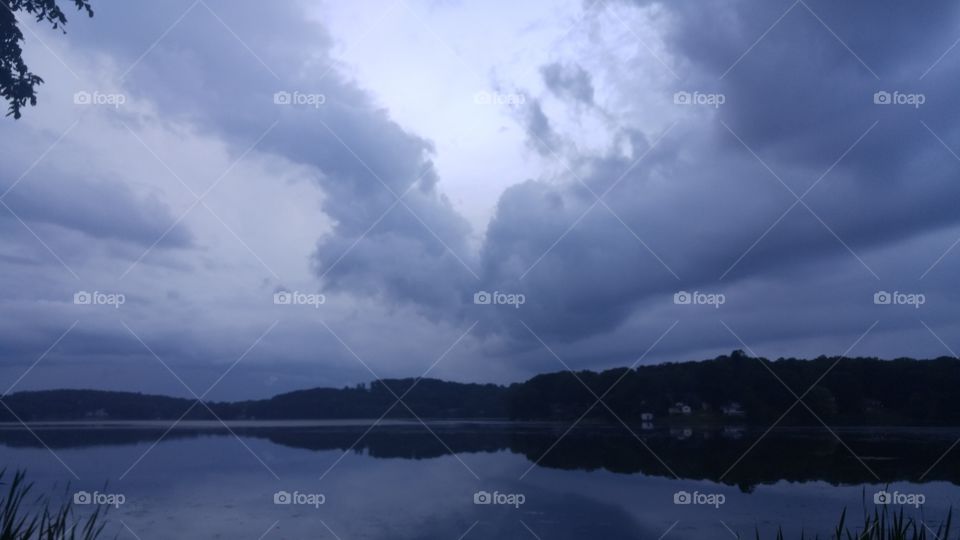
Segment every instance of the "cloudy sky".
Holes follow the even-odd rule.
[[[0,121],[0,239],[0,375],[11,390],[65,387],[119,389],[227,399],[268,396],[285,390],[424,374],[452,380],[512,382],[539,372],[699,359],[741,348],[763,356],[865,355],[935,357],[960,351],[960,217],[959,14],[956,2],[713,1],[468,2],[457,0],[367,0],[352,2],[197,0],[134,2],[102,0],[93,19],[72,13],[66,35],[24,19],[26,60],[46,81],[24,119]]]

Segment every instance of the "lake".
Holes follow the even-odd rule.
[[[960,435],[958,429],[779,429],[768,432],[737,428],[636,430],[633,435],[621,426],[583,426],[567,432],[568,424],[474,422],[384,422],[372,428],[370,422],[342,421],[334,422],[234,422],[224,426],[216,422],[184,422],[169,430],[169,422],[69,424],[31,424],[31,431],[15,425],[0,426],[0,454],[7,469],[23,468],[41,492],[115,504],[108,513],[110,537],[149,539],[191,538],[268,539],[498,539],[649,538],[654,539],[753,538],[756,530],[770,538],[780,526],[790,535],[830,532],[845,507],[854,517],[875,509],[874,494],[881,490],[935,527],[950,508],[960,506],[960,448],[952,448]]]

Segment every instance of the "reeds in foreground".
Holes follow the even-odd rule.
[[[952,510],[948,512],[946,519],[934,529],[924,522],[913,517],[905,515],[902,506],[899,512],[889,511],[887,506],[883,506],[881,510],[875,507],[873,513],[865,513],[862,526],[852,528],[847,522],[847,512],[845,508],[842,512],[839,521],[829,540],[951,540],[950,534],[952,521]],[[776,536],[776,540],[785,540],[786,536],[780,528]],[[760,532],[756,531],[756,539],[761,540]],[[800,540],[808,538],[805,534],[801,533]],[[821,537],[817,535],[811,539],[816,540]],[[960,536],[955,536],[954,539],[960,540]]]
[[[85,519],[74,518],[72,504],[69,497],[59,506],[51,502],[49,498],[42,496],[30,499],[33,484],[25,482],[25,472],[17,471],[8,483],[8,487],[0,502],[0,540],[95,540],[101,536],[105,525],[102,508],[98,507]],[[4,484],[9,475],[5,469],[0,471],[0,485]]]

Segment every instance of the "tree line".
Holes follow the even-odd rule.
[[[960,425],[960,410],[954,392],[960,385],[960,360],[946,356],[930,360],[829,357],[810,359],[782,358],[773,361],[736,352],[709,360],[660,364],[600,371],[559,372],[537,375],[523,382],[506,385],[449,382],[435,379],[385,379],[345,388],[317,388],[280,394],[268,399],[197,404],[195,400],[137,393],[84,390],[55,390],[20,392],[2,397],[1,421],[97,420],[214,419],[213,414],[224,420],[327,419],[385,418],[550,420],[574,420],[584,416],[583,422],[724,423],[769,424],[781,417],[780,425],[819,425],[821,421],[834,425]],[[688,414],[677,414],[677,404],[689,406]],[[743,412],[735,415],[723,413],[733,405]]]

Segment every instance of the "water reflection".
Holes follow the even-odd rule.
[[[263,439],[286,447],[319,451],[348,450],[375,458],[429,459],[451,454],[509,451],[543,467],[570,470],[605,470],[618,473],[712,481],[737,486],[747,493],[759,484],[768,484],[783,480],[794,482],[823,481],[833,485],[910,481],[915,482],[943,480],[960,486],[960,451],[948,452],[960,434],[951,429],[857,429],[835,430],[836,436],[822,429],[780,429],[766,433],[739,427],[724,427],[709,429],[678,428],[640,431],[642,442],[621,427],[601,426],[580,427],[565,434],[567,425],[466,422],[431,422],[429,431],[419,423],[391,422],[372,428],[364,423],[324,423],[239,423],[231,426],[232,432],[245,437]],[[0,428],[0,446],[36,448],[81,448],[152,443],[167,431],[168,423],[136,424],[52,425],[33,428],[38,437],[19,426]],[[181,424],[163,436],[167,440],[207,437],[228,437],[232,435],[218,423],[194,422]]]
[[[431,422],[433,434],[418,423],[393,422],[371,429],[364,423],[325,422],[275,424],[239,423],[230,425],[243,444],[217,423],[186,423],[165,434],[169,424],[33,426],[34,433],[12,426],[0,427],[0,458],[7,467],[25,467],[42,490],[61,492],[68,479],[76,489],[121,491],[128,502],[111,513],[113,530],[121,538],[153,538],[374,538],[512,538],[595,538],[646,538],[689,539],[730,537],[730,529],[745,538],[783,528],[789,533],[829,533],[843,507],[855,514],[872,506],[866,496],[888,484],[902,492],[923,491],[929,503],[921,510],[932,524],[960,501],[960,457],[952,451],[938,462],[960,434],[947,430],[842,430],[843,444],[824,430],[775,430],[767,434],[736,428],[637,431],[644,443],[615,426],[589,426],[572,430],[557,444],[567,425]],[[519,507],[473,504],[475,492],[523,493],[526,503]],[[676,491],[723,494],[726,502],[720,507],[673,504]],[[276,491],[325,494],[323,506],[275,505]],[[80,480],[71,479],[50,450],[77,472]]]

